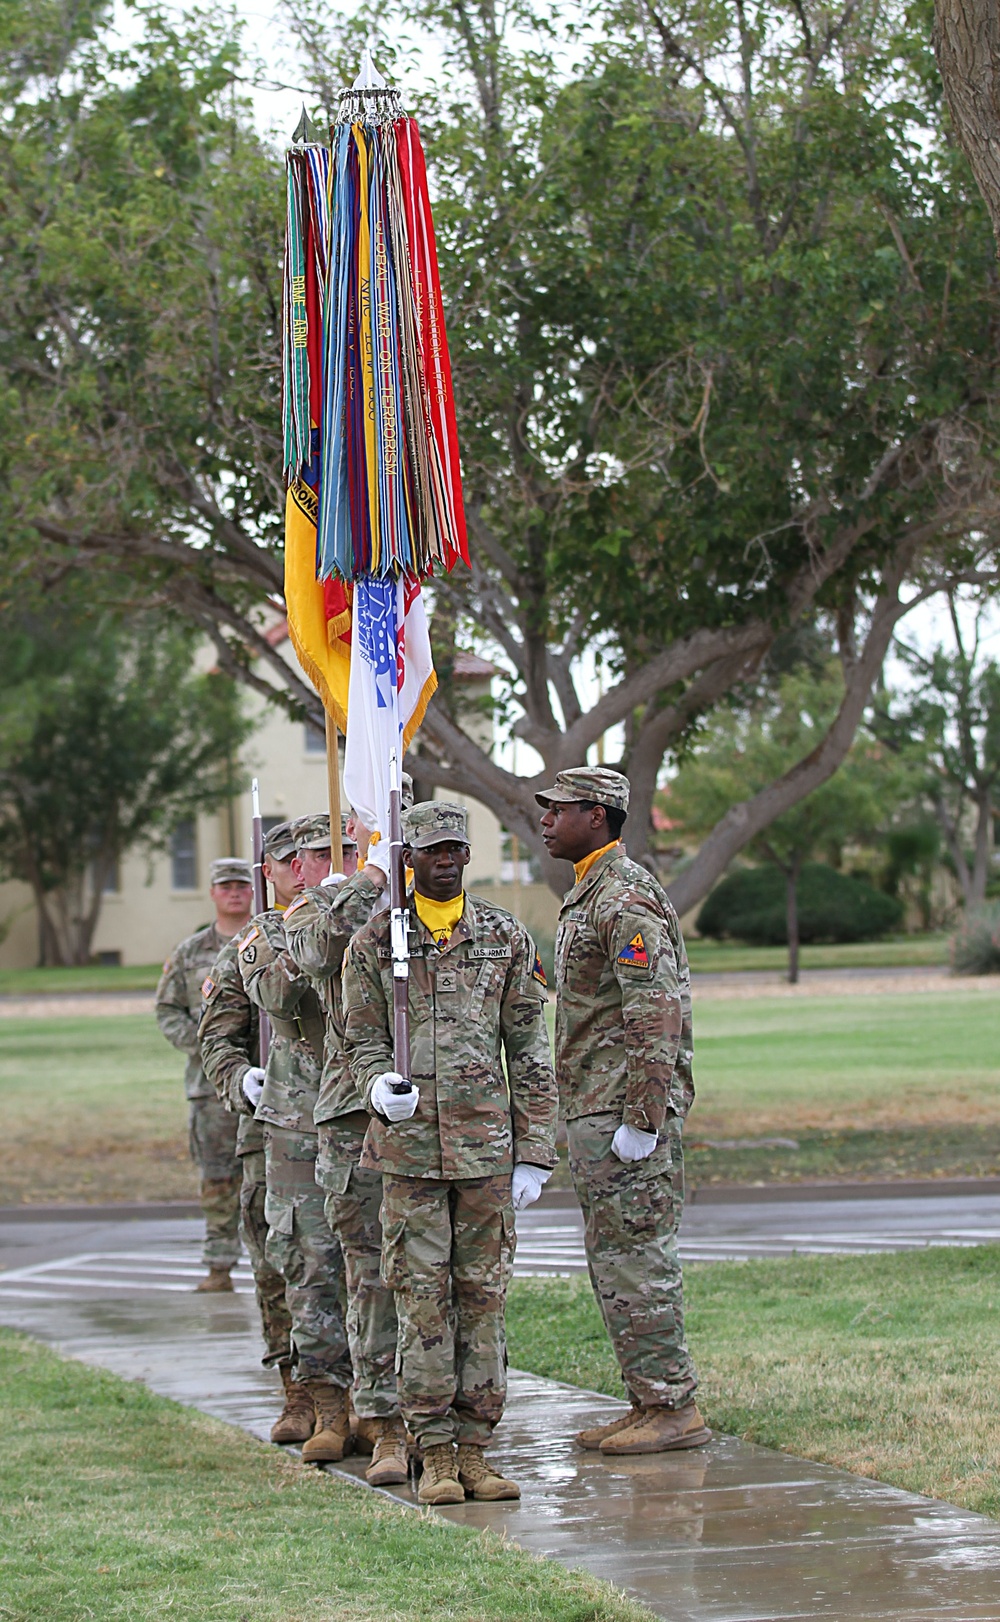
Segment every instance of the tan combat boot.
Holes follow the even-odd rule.
[[[576,1444],[586,1450],[598,1450],[606,1439],[616,1435],[636,1421],[640,1412],[639,1407],[632,1407],[614,1420],[606,1424],[585,1429],[576,1435]]]
[[[195,1288],[196,1293],[219,1293],[234,1292],[234,1287],[230,1275],[230,1267],[223,1267],[211,1266],[207,1276],[200,1281]]]
[[[361,1416],[357,1416],[352,1420],[351,1429],[356,1451],[362,1454],[372,1455],[378,1438],[378,1420]]]
[[[406,1483],[409,1473],[409,1466],[405,1430],[402,1419],[398,1415],[364,1422],[372,1427],[374,1442],[372,1461],[365,1473],[367,1482],[374,1486],[386,1486]]]
[[[282,1444],[301,1443],[306,1441],[312,1436],[316,1419],[315,1409],[311,1396],[303,1383],[294,1381],[291,1369],[285,1366],[280,1371],[285,1393],[285,1403],[282,1411],[271,1430],[270,1438],[273,1443]]]
[[[711,1431],[705,1424],[696,1403],[692,1400],[676,1411],[661,1406],[640,1408],[632,1424],[602,1443],[599,1451],[606,1456],[652,1453],[701,1447],[711,1439]]]
[[[316,1379],[304,1383],[316,1410],[316,1423],[313,1435],[302,1445],[302,1462],[340,1462],[349,1449],[350,1431],[347,1389]]]
[[[486,1460],[483,1448],[473,1444],[461,1444],[458,1449],[458,1478],[466,1494],[480,1501],[518,1500],[521,1496],[519,1486],[493,1470]]]
[[[465,1503],[465,1491],[457,1476],[456,1450],[453,1442],[429,1446],[424,1450],[423,1469],[418,1492],[418,1501],[423,1504],[440,1505]]]

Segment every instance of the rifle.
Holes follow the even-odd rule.
[[[267,909],[266,885],[262,869],[264,836],[260,805],[258,778],[254,778],[251,785],[252,805],[252,836],[254,912],[258,915]],[[261,1011],[259,1023],[259,1066],[266,1068],[270,1044],[271,1031],[268,1016]]]
[[[401,1084],[392,1084],[392,1091],[401,1094],[411,1092],[408,993],[409,965],[408,935],[409,915],[406,907],[401,819],[402,807],[402,784],[398,754],[394,749],[390,754],[389,828],[390,846],[390,932],[393,973],[393,1012],[394,1068],[406,1080]]]

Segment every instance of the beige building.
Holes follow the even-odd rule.
[[[224,855],[251,856],[251,800],[249,788],[215,813],[201,816],[175,828],[170,852],[149,857],[138,853],[127,855],[104,901],[94,941],[94,956],[100,961],[129,965],[154,963],[164,958],[176,943],[212,919],[207,877],[212,859]],[[248,777],[258,777],[264,825],[327,807],[326,739],[318,729],[292,721],[281,708],[248,691],[245,705],[257,724],[244,748],[242,763]],[[471,799],[468,803],[473,856],[468,875],[468,886],[495,898],[543,935],[553,935],[559,903],[546,885],[532,883],[528,862],[512,859],[511,844],[490,809]],[[21,883],[0,884],[0,968],[27,967],[38,961],[38,926],[30,889]],[[455,675],[470,684],[470,696],[488,688],[493,668],[473,654],[458,655]],[[270,631],[269,638],[293,664],[295,659],[283,620]]]

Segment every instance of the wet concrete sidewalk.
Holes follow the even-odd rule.
[[[959,1509],[724,1437],[697,1452],[610,1461],[580,1452],[571,1442],[574,1431],[610,1414],[613,1402],[577,1388],[513,1373],[510,1406],[494,1447],[497,1463],[523,1485],[520,1505],[463,1505],[438,1512],[460,1524],[502,1532],[525,1548],[612,1581],[673,1622],[994,1622],[1000,1617],[1000,1525]],[[278,1404],[277,1380],[259,1367],[260,1343],[250,1293],[211,1298],[192,1295],[190,1274],[197,1272],[196,1233],[192,1233],[188,1276],[175,1264],[157,1288],[132,1288],[81,1298],[55,1284],[43,1295],[0,1299],[0,1318],[89,1363],[103,1367],[266,1438]],[[336,1473],[362,1480],[365,1460],[349,1460]],[[393,1495],[413,1505],[409,1488]]]

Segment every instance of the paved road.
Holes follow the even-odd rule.
[[[939,1195],[931,1193],[903,1198],[781,1200],[694,1204],[686,1211],[681,1236],[681,1254],[687,1263],[799,1254],[837,1254],[921,1248],[933,1245],[967,1246],[1000,1241],[1000,1192]],[[60,1293],[76,1297],[97,1293],[126,1295],[137,1288],[181,1292],[189,1290],[199,1275],[200,1222],[193,1217],[121,1218],[107,1207],[100,1215],[68,1222],[48,1212],[38,1220],[0,1215],[0,1298],[51,1298]],[[577,1274],[585,1271],[580,1210],[567,1203],[532,1209],[519,1215],[515,1272],[521,1276]],[[246,1265],[236,1274],[240,1288],[251,1289]]]

